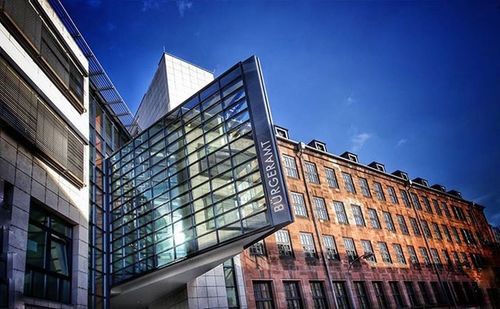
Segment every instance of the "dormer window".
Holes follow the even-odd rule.
[[[350,160],[354,162],[358,162],[358,159],[356,155],[352,154],[348,154],[348,156],[349,160]]]
[[[377,170],[382,172],[386,172],[385,169],[385,168],[384,164],[374,161],[375,162],[373,162],[369,164],[368,165],[368,166],[373,168]]]
[[[392,174],[407,181],[408,180],[409,180],[408,174],[407,173],[400,170],[398,170],[392,173]]]
[[[281,127],[275,126],[275,131],[277,136],[280,137],[288,139],[289,138],[288,131],[287,129]]]
[[[316,142],[315,145],[316,149],[320,150],[321,151],[326,152],[326,145],[322,143]]]

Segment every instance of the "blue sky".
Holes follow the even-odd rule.
[[[218,75],[237,62],[255,54],[261,58],[275,124],[289,128],[292,139],[306,141],[316,138],[327,143],[329,151],[338,154],[348,150],[358,153],[361,162],[368,163],[375,160],[384,163],[389,172],[398,169],[406,170],[412,178],[421,177],[462,192],[465,198],[486,206],[486,214],[491,223],[500,225],[500,64],[500,2],[344,2],[322,1],[170,1],[153,0],[137,1],[65,0],[64,4],[131,109],[135,111],[151,79],[163,49],[212,71]]]

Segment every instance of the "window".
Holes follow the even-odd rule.
[[[331,188],[339,188],[337,178],[334,170],[330,168],[325,168],[325,172],[327,180],[328,186]]]
[[[409,235],[409,231],[405,220],[403,216],[401,215],[396,215],[399,226],[402,233],[402,234],[407,235]]]
[[[465,229],[461,229],[461,231],[463,238],[465,242],[465,243],[470,244],[476,244],[476,241],[473,235],[470,230]]]
[[[418,197],[415,193],[411,193],[411,195],[414,205],[417,210],[422,210],[422,206],[421,205]]]
[[[333,236],[329,235],[324,235],[323,238],[323,243],[326,251],[327,257],[328,259],[333,260],[340,260],[340,256],[339,256],[335,240]]]
[[[458,231],[455,227],[451,227],[452,231],[452,232],[457,243],[460,244],[461,242],[461,241]]]
[[[25,295],[66,303],[70,303],[71,287],[71,249],[72,227],[61,219],[48,213],[32,200],[29,217],[28,236],[26,258],[25,288],[24,291]]]
[[[407,192],[404,190],[400,190],[400,193],[405,206],[405,207],[410,208],[411,208],[411,206]]]
[[[278,248],[279,254],[282,257],[289,257],[293,256],[293,253],[289,235],[288,231],[284,230],[280,230],[275,233],[276,237],[276,243]]]
[[[381,183],[377,182],[374,182],[374,186],[377,199],[381,201],[385,201],[386,200],[385,196]]]
[[[372,256],[368,258],[366,258],[366,260],[374,262],[376,262],[376,259],[371,242],[372,241],[366,240],[361,240],[361,242],[365,257],[368,254],[372,254]]]
[[[417,296],[415,292],[413,282],[409,281],[405,281],[405,285],[408,296],[412,307],[419,306],[420,304]]]
[[[406,264],[406,260],[401,246],[400,244],[393,244],[393,248],[396,254],[398,262],[402,264]]]
[[[452,240],[450,232],[447,226],[443,224],[442,227],[444,233],[447,240],[447,241],[451,242]]]
[[[342,175],[343,177],[346,190],[351,193],[356,193],[356,192],[352,178],[350,174],[346,173],[343,172]]]
[[[456,206],[452,206],[453,211],[456,219],[462,221],[466,221],[465,215],[464,214],[461,208],[460,208]]]
[[[303,195],[301,193],[291,192],[292,203],[294,208],[295,215],[298,216],[303,217],[307,217],[307,212],[305,204]]]
[[[319,281],[311,281],[310,284],[311,285],[312,297],[315,309],[327,309],[328,305],[324,288],[323,282]]]
[[[381,229],[380,221],[379,221],[377,213],[375,209],[369,208],[368,207],[368,212],[370,220],[370,221],[372,228],[377,229]]]
[[[439,205],[439,202],[437,200],[433,199],[432,201],[434,206],[434,209],[437,215],[442,216],[442,211]]]
[[[423,220],[421,220],[421,223],[424,234],[427,238],[432,238],[432,235],[428,224],[427,221]]]
[[[299,285],[299,283],[295,281],[284,281],[285,297],[287,305],[287,308],[292,309],[298,309],[303,308],[303,302],[301,296]]]
[[[431,287],[435,297],[437,303],[440,304],[445,304],[446,302],[446,301],[442,292],[442,290],[440,284],[437,282],[431,282]]]
[[[366,309],[371,308],[371,306],[368,295],[367,294],[365,286],[365,283],[361,281],[355,281],[354,284],[360,308]]]
[[[348,224],[348,220],[344,206],[343,202],[335,201],[333,203],[337,218],[338,223],[341,224]]]
[[[434,233],[436,237],[436,239],[441,240],[442,240],[442,235],[438,224],[433,222],[432,224],[431,222],[434,232]]]
[[[357,259],[358,256],[357,253],[355,246],[354,240],[351,238],[343,238],[347,257],[349,258],[347,259],[351,262]]]
[[[427,250],[425,247],[419,247],[420,252],[424,259],[424,261],[427,266],[431,265],[431,261]]]
[[[415,265],[418,265],[419,263],[419,261],[414,247],[410,245],[407,246],[407,247],[409,254],[410,258],[410,262]]]
[[[389,308],[386,296],[384,290],[385,292],[385,289],[382,281],[374,281],[373,283],[373,287],[375,294],[375,296],[377,300],[378,308]]]
[[[228,308],[239,308],[239,299],[238,295],[237,282],[234,262],[232,258],[230,258],[223,263],[223,269],[225,281],[226,292],[228,304]]]
[[[419,281],[418,284],[419,289],[422,296],[422,297],[424,304],[429,305],[433,304],[432,300],[430,296],[430,291],[429,293],[427,282],[421,281]]]
[[[397,281],[390,281],[389,283],[393,297],[395,303],[398,308],[405,307],[405,302],[404,304],[403,298],[400,291],[399,285]]]
[[[328,220],[328,214],[326,208],[324,199],[319,197],[313,197],[313,203],[315,207],[316,211],[317,218],[321,220]]]
[[[266,254],[265,246],[264,244],[264,240],[261,240],[249,247],[249,251],[250,255],[257,256],[265,256]]]
[[[333,284],[334,289],[336,298],[337,300],[337,305],[339,309],[349,309],[350,305],[348,297],[346,290],[345,283],[342,281],[334,281]]]
[[[355,220],[355,224],[358,226],[362,226],[364,227],[366,225],[365,222],[362,212],[361,207],[358,205],[354,205],[353,203],[352,207],[353,215]]]
[[[434,263],[440,268],[444,267],[439,256],[438,251],[434,248],[432,248],[430,249],[432,258]]]
[[[442,209],[445,214],[447,218],[451,218],[451,214],[448,207],[446,203],[443,202],[441,205],[442,207]]]
[[[295,158],[285,155],[283,155],[283,158],[285,167],[286,175],[289,177],[298,179],[299,178]]]
[[[266,309],[275,308],[272,290],[271,283],[270,281],[254,281],[253,284],[255,301],[256,305],[256,308],[261,309]]]
[[[477,269],[481,269],[484,265],[483,258],[480,254],[472,253],[470,253],[470,256],[473,264]]]
[[[312,234],[308,233],[302,233],[302,232],[299,234],[304,253],[306,257],[316,257],[316,254],[314,242]]]
[[[383,212],[383,215],[386,226],[389,231],[394,232],[396,231],[395,228],[391,214],[388,212]]]
[[[360,182],[361,189],[363,196],[367,197],[371,197],[371,194],[367,180],[364,178],[360,177],[359,180],[359,184]]]
[[[399,203],[398,198],[396,194],[396,192],[394,188],[395,187],[389,186],[387,186],[391,202],[394,204],[398,204]]]
[[[446,265],[451,266],[453,264],[451,260],[450,256],[447,250],[443,249],[442,250],[442,254],[444,258],[444,261]]]
[[[426,210],[428,212],[432,214],[433,213],[432,208],[430,202],[428,198],[424,196],[423,199]]]
[[[467,255],[465,252],[461,252],[461,264],[465,267],[470,267],[470,264],[468,260]]]
[[[382,261],[386,263],[392,264],[392,259],[389,252],[387,244],[384,242],[378,242],[379,250],[382,257]]]
[[[305,167],[305,176],[307,181],[314,184],[318,184],[320,183],[319,178],[317,171],[316,166],[314,163],[308,162],[307,161],[304,163]]]
[[[417,222],[415,218],[411,217],[410,216],[410,221],[413,231],[414,235],[417,236],[421,236],[421,232]]]

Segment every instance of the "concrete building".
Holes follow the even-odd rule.
[[[448,305],[462,307],[470,306],[493,307],[498,306],[498,286],[494,266],[499,263],[491,248],[492,240],[482,206],[465,200],[457,190],[448,191],[441,185],[430,186],[427,180],[418,177],[410,181],[407,173],[400,171],[388,173],[382,163],[374,162],[367,165],[360,163],[356,154],[347,152],[339,156],[328,152],[326,144],[314,140],[307,145],[289,139],[288,130],[277,127],[278,142],[295,219],[294,223],[248,248],[240,256],[248,306],[260,308],[327,308],[331,307],[346,308],[386,308]]]
[[[135,116],[136,123],[138,124],[138,130],[147,128],[168,112],[172,110],[214,79],[213,74],[207,70],[167,53],[163,53],[153,78],[140,104]],[[138,132],[131,132],[135,135]]]

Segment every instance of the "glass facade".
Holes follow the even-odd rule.
[[[264,90],[258,60],[254,56],[234,67],[147,129],[111,156],[108,162],[110,170],[110,188],[112,280],[114,284],[166,266],[200,253],[276,226],[284,226],[292,221],[288,203]]]
[[[109,193],[105,183],[109,171],[105,167],[105,161],[104,159],[130,139],[129,135],[125,129],[115,122],[97,93],[91,88],[89,103],[89,116],[90,124],[89,131],[90,135],[89,142],[89,190],[90,194],[89,207],[89,265],[88,308],[107,308],[108,291],[107,287],[109,270],[107,266],[108,255],[108,249],[106,245],[108,241],[106,237],[108,230],[106,222],[108,222],[108,208],[105,202],[105,195]]]

